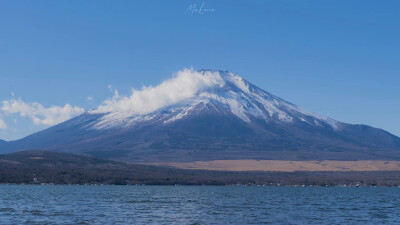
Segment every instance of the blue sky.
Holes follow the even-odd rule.
[[[362,123],[385,129],[400,136],[400,26],[399,1],[291,1],[58,1],[0,1],[0,107],[4,107],[4,102],[19,101],[31,106],[35,102],[44,108],[78,113],[84,110],[95,108],[103,101],[114,94],[109,90],[118,89],[119,93],[129,94],[131,88],[140,88],[144,85],[156,85],[169,78],[176,71],[190,67],[229,70],[267,91],[311,111],[348,123]],[[0,118],[6,126],[0,124],[0,139],[14,140],[53,125],[54,120],[34,120],[35,115],[30,115],[0,110]],[[205,11],[199,12],[192,9],[198,9],[202,6]],[[72,108],[63,108],[68,103]]]

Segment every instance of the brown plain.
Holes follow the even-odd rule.
[[[307,171],[339,171],[343,172],[350,171],[400,171],[400,161],[374,160],[344,161],[329,160],[317,161],[298,161],[276,160],[214,160],[212,161],[179,162],[163,163],[148,163],[148,165],[169,166],[184,169],[206,170],[229,171],[269,171],[284,172]]]

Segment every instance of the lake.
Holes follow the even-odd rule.
[[[60,186],[20,185],[0,185],[0,224],[152,224],[386,224],[400,224],[400,188],[366,187],[277,187],[255,186],[131,186]]]

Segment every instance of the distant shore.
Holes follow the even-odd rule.
[[[290,172],[274,171],[227,171],[191,169],[183,169],[161,166],[155,166],[125,163],[78,155],[45,151],[25,151],[16,153],[0,155],[0,184],[52,184],[56,185],[60,184],[99,185],[239,185],[295,186],[350,186],[354,187],[367,186],[386,186],[395,187],[400,186],[400,170],[366,171],[294,171]],[[379,165],[387,165],[390,169],[393,164],[383,162]],[[316,165],[323,166],[324,162],[320,162]]]
[[[97,183],[93,184],[90,183],[86,184],[65,184],[43,183],[37,184],[31,183],[0,183],[0,186],[8,186],[12,185],[25,186],[246,186],[253,186],[259,187],[263,186],[274,187],[295,187],[304,188],[321,187],[325,188],[326,187],[332,187],[355,188],[366,188],[385,187],[389,187],[400,188],[400,186],[393,185],[389,186],[383,185],[377,185],[357,184],[353,184],[349,185],[345,184],[327,185],[291,185],[269,184],[232,184],[220,185],[206,184],[208,185],[198,184],[189,185],[187,184],[108,184],[104,183],[98,184]]]

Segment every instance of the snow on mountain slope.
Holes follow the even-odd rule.
[[[198,106],[212,103],[228,110],[242,120],[248,123],[252,122],[252,118],[258,118],[267,122],[272,120],[284,123],[291,123],[295,121],[299,121],[321,127],[324,123],[336,130],[340,129],[341,123],[329,118],[312,113],[298,107],[256,87],[235,74],[225,71],[219,71],[205,70],[195,71],[192,69],[187,69],[177,73],[175,77],[166,81],[155,87],[145,87],[141,90],[133,90],[131,97],[121,96],[116,91],[113,98],[106,101],[96,109],[88,112],[92,114],[104,114],[100,120],[94,122],[90,126],[95,129],[107,129],[133,126],[138,123],[146,121],[155,120],[161,121],[165,124],[181,119],[188,115]]]

